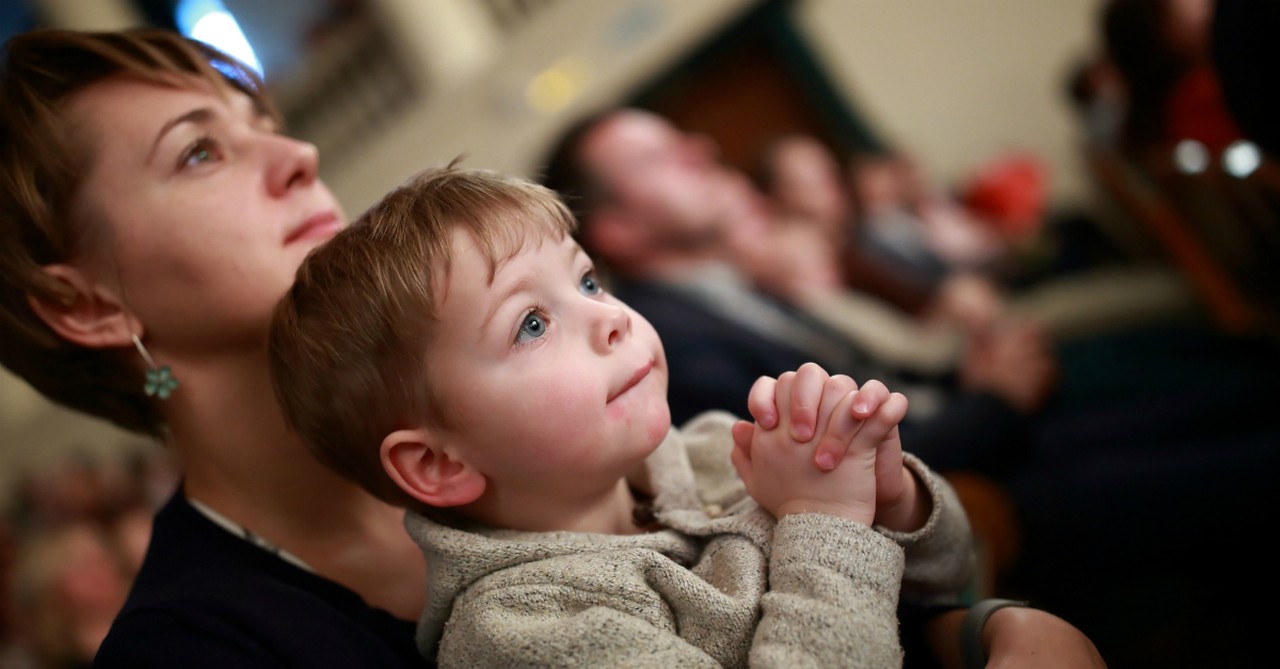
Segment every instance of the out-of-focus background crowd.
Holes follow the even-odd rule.
[[[1220,666],[1250,666],[1264,627],[1202,629],[1193,607],[1208,605],[1222,591],[1197,584],[1227,582],[1242,602],[1272,574],[1223,574],[1226,558],[1193,572],[1190,558],[1169,566],[1152,556],[1211,543],[1221,552],[1239,551],[1242,572],[1260,563],[1255,539],[1229,535],[1266,517],[1251,486],[1276,461],[1278,422],[1252,412],[1273,376],[1280,290],[1275,165],[1232,119],[1210,58],[1212,0],[272,0],[5,0],[0,7],[0,38],[37,26],[105,30],[149,23],[179,29],[258,64],[293,133],[320,147],[322,175],[353,216],[416,169],[466,154],[465,164],[539,177],[546,148],[575,118],[600,107],[646,108],[713,145],[715,158],[752,177],[774,210],[843,236],[856,226],[864,252],[850,283],[911,327],[852,334],[867,351],[900,366],[931,369],[954,360],[958,332],[1029,289],[1041,292],[1027,312],[1052,322],[1059,342],[1116,332],[1167,356],[1136,371],[1150,387],[1220,383],[1222,408],[1196,427],[1214,435],[1168,461],[1158,447],[1059,483],[1141,490],[1184,478],[1216,481],[1232,503],[1230,523],[1185,526],[1186,545],[1142,545],[1144,516],[1155,527],[1175,526],[1183,507],[1128,509],[1125,524],[1089,533],[1111,510],[1069,500],[1041,478],[993,485],[986,477],[953,477],[969,507],[984,555],[983,594],[1027,595],[1079,625],[1115,666],[1169,666],[1170,657],[1198,663],[1193,644],[1210,647]],[[178,482],[180,467],[162,446],[53,406],[0,369],[0,668],[86,667],[137,571],[153,512]],[[783,234],[756,259],[759,282],[788,298],[803,298],[804,248],[821,254],[821,241]],[[950,283],[945,316],[931,310],[911,289],[958,275],[982,279]],[[1086,374],[1125,367],[1116,350],[1094,346]],[[1018,394],[1033,405],[1051,391],[1028,370]],[[1075,290],[1054,292],[1052,280],[1084,277]]]

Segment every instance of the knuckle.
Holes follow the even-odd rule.
[[[849,390],[856,388],[856,385],[853,379],[847,375],[841,374],[831,376],[827,383],[831,387],[842,391]]]

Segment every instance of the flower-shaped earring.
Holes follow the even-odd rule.
[[[161,400],[168,399],[171,393],[179,387],[179,382],[173,374],[169,366],[157,366],[138,336],[132,334],[132,340],[139,352],[147,363],[148,368],[145,373],[145,379],[144,390],[147,396],[158,396]]]

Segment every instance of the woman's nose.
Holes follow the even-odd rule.
[[[267,145],[265,149],[268,157],[267,180],[268,191],[275,196],[283,195],[293,188],[311,184],[316,180],[318,173],[318,148],[313,144],[280,135],[264,138]]]

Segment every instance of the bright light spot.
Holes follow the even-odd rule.
[[[580,94],[584,87],[589,74],[589,68],[579,59],[567,59],[554,64],[533,77],[525,89],[525,103],[535,111],[546,114],[552,114],[563,109]]]
[[[1235,141],[1225,149],[1222,158],[1224,167],[1227,172],[1238,178],[1245,178],[1254,172],[1261,164],[1262,156],[1257,146],[1250,142],[1243,140]]]
[[[1185,174],[1198,174],[1204,172],[1209,163],[1209,154],[1207,148],[1199,141],[1188,139],[1184,139],[1177,144],[1174,151],[1174,162],[1177,169]]]
[[[264,73],[260,62],[235,19],[226,9],[220,0],[181,0],[175,11],[178,27],[184,35],[211,45],[239,60],[263,77]]]

